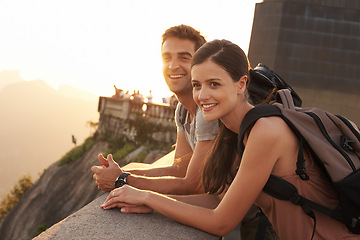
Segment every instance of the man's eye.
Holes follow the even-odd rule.
[[[166,57],[161,59],[163,60],[161,61],[165,62],[169,62],[170,60],[171,59]]]

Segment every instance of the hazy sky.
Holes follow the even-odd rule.
[[[190,25],[199,30],[210,40],[217,38],[224,38],[232,41],[240,46],[247,53],[250,37],[255,4],[262,0],[184,0],[180,1],[162,0],[151,1],[147,0],[22,0],[0,0],[0,69],[20,70],[22,78],[26,80],[42,79],[55,88],[61,84],[70,84],[83,90],[91,92],[97,95],[109,96],[114,93],[113,85],[126,90],[140,90],[145,96],[151,88],[155,96],[161,97],[169,93],[162,76],[160,50],[162,33],[169,27],[181,24]]]

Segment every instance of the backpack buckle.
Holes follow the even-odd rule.
[[[302,169],[296,169],[296,171],[295,171],[298,176],[303,180],[309,180],[309,176],[307,175],[306,170],[305,168],[300,168]]]
[[[351,139],[350,139],[343,135],[341,137],[341,146],[344,150],[348,150],[353,151],[354,149],[350,144],[354,143],[356,141]]]
[[[360,217],[360,215],[358,218],[354,218],[356,217],[352,218],[352,222],[351,226],[354,228],[358,226],[359,226],[360,221],[359,223]]]

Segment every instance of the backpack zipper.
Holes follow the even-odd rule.
[[[357,138],[360,142],[360,134],[349,121],[350,120],[348,120],[345,118],[341,116],[337,115],[334,115],[338,118],[343,122],[345,123],[345,124]]]
[[[344,117],[343,117],[339,115],[334,115],[338,118],[346,125],[358,140],[359,142],[360,140],[360,132],[353,126],[349,120]],[[360,161],[360,155],[358,155],[357,151],[356,152],[354,148],[354,152],[356,156],[359,156],[358,157]]]
[[[346,152],[337,145],[331,138],[328,134],[320,118],[315,114],[311,112],[304,112],[313,118],[319,128],[321,132],[331,145],[343,156],[348,163],[354,172],[356,169],[351,159],[346,153]]]

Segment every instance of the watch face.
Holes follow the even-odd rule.
[[[124,184],[125,186],[125,182],[121,179],[117,180],[115,183],[115,187],[118,188],[123,186]]]
[[[119,176],[115,182],[115,188],[121,187],[126,184],[126,179],[129,174],[130,173],[125,172],[123,173]]]

